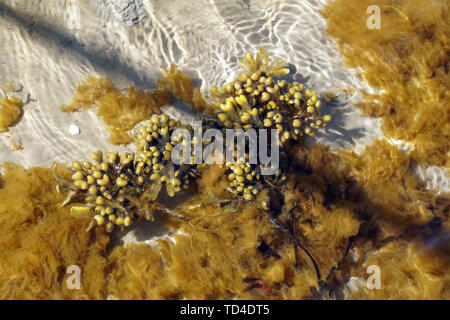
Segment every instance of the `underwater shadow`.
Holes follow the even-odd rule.
[[[117,228],[111,233],[111,242],[109,243],[107,251],[109,252],[116,246],[124,246],[125,244],[124,238],[128,235],[135,239],[138,242],[142,242],[150,240],[156,237],[161,237],[168,234],[168,232],[162,219],[158,215],[154,221],[149,221],[143,218],[140,222],[129,227],[127,229],[121,230]]]
[[[356,144],[356,140],[361,138],[367,135],[367,130],[363,128],[356,128],[348,129],[345,127],[346,121],[343,110],[344,107],[348,106],[348,102],[342,100],[337,98],[327,99],[321,99],[323,103],[320,109],[322,114],[328,114],[332,116],[332,120],[326,126],[316,133],[317,136],[325,138],[330,141],[338,144],[339,146],[344,147],[354,146]],[[297,82],[304,84],[306,86],[310,80],[310,76],[304,76],[297,71],[297,67],[290,63],[287,66],[289,73],[280,77],[280,79],[290,83]]]
[[[434,213],[434,217],[424,223],[421,217],[409,216],[407,221],[401,211],[390,208],[389,204],[381,205],[373,203],[369,198],[365,189],[355,180],[346,176],[344,182],[340,181],[342,173],[335,170],[329,171],[325,174],[321,172],[314,172],[308,162],[299,161],[292,163],[293,172],[300,178],[315,175],[321,179],[311,179],[309,184],[311,191],[323,189],[323,181],[327,189],[323,192],[325,199],[321,204],[331,211],[339,209],[347,209],[355,213],[358,218],[362,223],[357,234],[349,239],[355,247],[364,248],[364,244],[372,242],[372,247],[367,252],[379,249],[391,242],[401,240],[418,243],[423,251],[433,250],[436,255],[450,263],[450,233],[445,229],[443,216],[447,215],[450,208],[450,198],[446,195],[436,197],[435,205],[429,204],[428,208]],[[329,291],[340,295],[345,283],[353,276],[354,264],[348,255],[344,255],[342,261],[336,266],[340,273],[341,282],[334,277],[334,273],[331,273],[327,287]],[[385,234],[386,227],[399,231],[390,237]],[[365,258],[369,256],[364,253]],[[364,263],[365,259],[360,262]]]
[[[327,124],[321,131],[317,132],[317,137],[323,137],[330,141],[334,142],[343,147],[351,146],[355,146],[357,140],[369,134],[365,128],[356,128],[348,129],[345,127],[347,122],[345,118],[339,110],[347,105],[347,103],[336,98],[333,98],[324,104],[321,108],[321,114],[330,114],[332,117],[332,121],[328,122]]]
[[[28,92],[25,102],[23,102],[21,107],[20,109],[20,113],[16,119],[9,125],[9,127],[13,127],[20,123],[24,116],[25,111],[24,107],[27,105],[31,102],[38,101],[33,99],[32,99],[30,94]],[[17,92],[23,91],[21,90],[24,88],[20,88],[22,89],[16,91]]]
[[[117,72],[122,74],[133,83],[140,86],[146,86],[155,87],[155,81],[144,76],[143,80],[134,67],[122,62],[117,58],[111,58],[101,54],[92,52],[86,49],[84,44],[79,41],[72,35],[63,29],[45,21],[39,20],[34,16],[32,20],[27,14],[20,14],[4,3],[0,3],[0,13],[2,18],[8,18],[13,21],[22,28],[27,31],[30,36],[36,41],[41,41],[55,44],[60,47],[71,51],[76,54],[74,56],[78,61],[83,62],[85,58],[92,64],[99,68],[106,73]],[[31,35],[36,33],[36,38]],[[65,54],[62,49],[62,54]]]
[[[155,238],[166,236],[171,234],[166,227],[165,219],[169,218],[172,219],[177,219],[182,222],[184,217],[180,215],[177,217],[165,212],[164,209],[173,210],[172,213],[178,215],[176,208],[187,201],[192,198],[196,191],[193,183],[189,188],[180,190],[175,197],[169,197],[165,191],[160,192],[157,202],[161,204],[166,208],[162,209],[155,209],[153,213],[155,218],[152,222],[143,218],[137,223],[130,226],[123,230],[115,228],[111,234],[111,242],[109,243],[107,251],[110,252],[116,246],[124,246],[125,244],[124,238],[129,237],[138,242],[143,242],[151,240]]]

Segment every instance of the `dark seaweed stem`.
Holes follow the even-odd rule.
[[[262,240],[260,245],[258,246],[258,250],[264,253],[267,253],[273,257],[278,260],[282,258],[271,248],[269,246],[264,240]]]
[[[355,236],[353,236],[348,239],[348,241],[347,246],[343,256],[342,257],[335,266],[332,267],[329,273],[326,278],[326,283],[328,283],[329,279],[330,279],[334,272],[336,270],[341,266],[345,259],[352,245]]]
[[[328,284],[330,279],[334,273],[343,263],[349,252],[351,247],[352,247],[353,241],[354,240],[356,236],[349,237],[347,245],[347,246],[343,256],[342,257],[335,266],[332,267],[329,272],[326,278],[324,285],[326,285]],[[329,296],[331,296],[333,289],[334,288],[330,288],[329,292]],[[325,288],[324,287],[320,289],[322,290]],[[322,294],[322,291],[319,293]]]
[[[290,217],[290,221],[289,226],[292,233],[293,234],[295,235],[296,223],[295,216],[292,209],[289,211]],[[299,268],[299,261],[298,248],[297,244],[294,243],[295,262],[296,269],[297,268]]]
[[[284,233],[293,241],[295,245],[301,248],[307,255],[310,259],[314,267],[318,281],[318,283],[320,290],[322,290],[325,284],[321,279],[321,275],[316,261],[310,253],[306,248],[290,229],[284,225],[275,217],[268,211],[264,211],[269,218],[276,227],[276,228],[280,230]]]
[[[274,225],[285,234],[293,241],[294,245],[296,261],[296,268],[298,265],[298,258],[297,247],[300,247],[307,255],[310,259],[314,267],[318,281],[318,285],[319,289],[318,294],[321,298],[323,291],[327,285],[334,272],[341,266],[349,252],[353,242],[355,236],[349,237],[346,249],[342,257],[335,266],[331,268],[324,282],[321,278],[321,275],[316,261],[307,249],[295,235],[293,231],[293,226],[288,227],[284,225],[272,214],[268,211],[264,211]]]
[[[157,209],[167,214],[182,220],[189,223],[190,219],[167,208],[159,208]]]

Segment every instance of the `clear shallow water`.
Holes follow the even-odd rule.
[[[36,165],[48,166],[54,161],[69,163],[74,159],[87,158],[90,151],[98,149],[107,150],[123,150],[128,148],[109,145],[102,121],[92,112],[62,113],[59,108],[71,100],[74,88],[90,75],[106,75],[120,88],[125,89],[134,84],[139,89],[154,88],[156,80],[162,75],[161,68],[167,68],[172,62],[193,77],[205,94],[212,85],[221,85],[235,78],[239,71],[238,60],[246,51],[254,54],[259,46],[265,47],[270,56],[288,61],[292,72],[290,76],[298,81],[305,81],[319,92],[335,91],[338,95],[339,103],[323,110],[333,115],[333,123],[308,142],[320,141],[334,148],[343,147],[361,149],[375,137],[381,137],[378,120],[360,117],[358,111],[350,105],[361,98],[358,89],[373,90],[357,79],[354,71],[345,68],[335,42],[325,31],[326,22],[318,12],[328,0],[270,1],[266,0],[222,1],[205,0],[191,1],[100,0],[70,1],[55,0],[37,1],[2,1],[0,3],[0,38],[2,45],[0,59],[0,86],[7,87],[9,83],[21,91],[14,93],[25,101],[24,114],[20,122],[5,134],[0,134],[0,162],[13,161],[28,167]],[[430,188],[439,184],[444,191],[449,189],[448,179],[439,168],[417,168],[419,175],[428,181]],[[69,124],[76,124],[80,129],[80,135],[70,135]],[[11,151],[11,143],[23,144],[23,151]],[[339,90],[348,87],[357,89],[354,94],[346,94]]]

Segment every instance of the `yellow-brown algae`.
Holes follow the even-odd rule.
[[[3,91],[4,97],[0,101],[0,132],[6,132],[10,126],[16,123],[22,112],[23,103],[22,100],[14,96],[10,97],[7,95],[6,91]]]
[[[337,0],[328,3],[322,14],[328,19],[327,32],[337,39],[342,54],[348,67],[361,69],[361,76],[374,88],[383,92],[379,94],[365,94],[362,102],[356,105],[364,115],[382,118],[382,130],[387,137],[410,142],[415,146],[410,155],[420,164],[429,165],[450,166],[450,78],[449,74],[450,62],[450,5],[449,1],[430,0],[425,7],[421,0],[384,0],[376,2],[381,11],[381,29],[369,29],[366,23],[370,15],[366,13],[368,6],[375,4],[370,0],[354,1]]]
[[[60,107],[63,112],[72,112],[83,109],[97,108],[97,114],[102,117],[105,124],[110,135],[110,142],[115,145],[126,144],[132,142],[132,137],[129,132],[136,124],[149,118],[151,114],[160,112],[160,107],[170,101],[170,97],[165,90],[159,89],[155,91],[156,103],[151,91],[146,91],[141,93],[131,87],[127,94],[121,93],[110,80],[105,77],[94,77],[90,76],[79,86],[75,90],[76,95],[68,105]]]

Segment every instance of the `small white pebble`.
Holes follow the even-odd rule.
[[[73,124],[72,123],[69,127],[69,131],[71,135],[76,135],[80,134],[80,129],[77,125]]]

